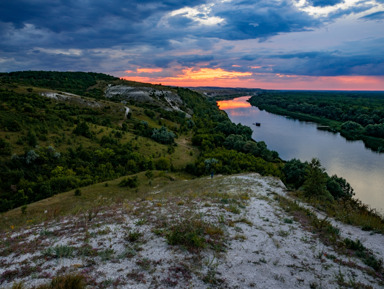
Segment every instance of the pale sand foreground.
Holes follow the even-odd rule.
[[[107,207],[22,230],[1,235],[0,252],[0,288],[11,288],[14,282],[23,281],[27,288],[49,282],[53,276],[77,272],[86,276],[91,288],[285,288],[384,288],[381,279],[367,274],[367,265],[357,258],[339,254],[331,247],[326,246],[314,235],[305,229],[281,208],[275,198],[276,194],[286,196],[284,185],[277,179],[256,174],[235,175],[200,179],[198,193],[193,192],[196,181],[186,181],[184,190],[191,197],[175,196],[160,199],[155,197],[163,190],[157,188],[153,198]],[[225,250],[206,249],[189,251],[180,246],[171,246],[160,232],[165,223],[171,225],[180,218],[197,217],[223,228],[225,239]],[[333,224],[339,228],[341,236],[360,241],[380,259],[384,259],[384,236],[363,231],[334,221]],[[239,202],[231,202],[230,196],[249,196],[239,198]]]

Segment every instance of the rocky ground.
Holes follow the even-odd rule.
[[[0,288],[10,288],[17,282],[22,282],[28,288],[48,283],[54,276],[80,273],[84,276],[89,288],[336,288],[384,288],[381,261],[384,257],[384,236],[363,231],[358,228],[341,224],[333,220],[329,223],[324,217],[312,210],[303,209],[301,215],[289,208],[299,204],[291,201],[282,183],[277,179],[256,174],[242,174],[234,176],[221,176],[181,182],[178,188],[166,193],[171,188],[154,188],[152,197],[131,202],[124,202],[108,207],[96,207],[92,210],[41,224],[3,233],[0,237]],[[352,246],[348,243],[343,247],[316,233],[315,228],[331,223],[334,237],[342,240],[352,240]],[[353,245],[362,246],[367,254],[380,264],[376,269],[360,255],[353,253],[357,250]],[[317,216],[319,225],[315,226],[305,222],[305,215]]]

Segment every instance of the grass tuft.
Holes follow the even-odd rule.
[[[50,247],[43,251],[42,254],[47,257],[56,258],[70,258],[73,256],[74,248],[69,246],[61,245],[60,246],[52,247]]]
[[[196,216],[189,219],[182,219],[178,221],[175,225],[171,226],[165,236],[169,245],[180,245],[185,247],[190,250],[197,249],[202,249],[208,247],[219,250],[223,247],[224,243],[223,237],[224,233],[222,229],[219,227],[203,220],[199,217]]]
[[[143,235],[144,234],[138,231],[130,231],[127,236],[126,239],[128,241],[132,243],[138,241]]]
[[[51,282],[50,284],[41,285],[36,288],[38,289],[82,289],[86,288],[85,280],[83,276],[79,274],[70,274],[68,275],[55,277]]]

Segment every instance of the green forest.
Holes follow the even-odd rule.
[[[248,127],[231,122],[225,112],[219,110],[214,100],[185,88],[168,87],[125,81],[107,75],[95,73],[29,71],[0,74],[0,211],[4,212],[17,207],[24,207],[33,202],[44,199],[59,193],[97,183],[143,172],[150,177],[153,170],[181,172],[192,177],[207,175],[252,172],[280,177],[291,189],[302,188],[308,197],[314,195],[329,201],[352,198],[353,190],[345,180],[336,176],[328,176],[316,159],[310,163],[293,160],[287,162],[280,159],[277,152],[269,150],[264,142],[257,142],[251,139],[252,130]],[[139,102],[127,104],[131,112],[125,117],[125,106],[119,98],[107,99],[103,95],[107,86],[115,84],[150,87],[162,90],[167,89],[177,94],[192,113],[190,117],[180,111],[173,111]],[[376,121],[363,127],[379,125],[384,116],[379,107],[374,114],[365,114]],[[63,92],[77,94],[67,99],[48,98],[44,93]],[[121,186],[137,186],[137,178],[127,178]],[[373,99],[379,104],[380,96]],[[374,104],[363,109],[373,109]]]
[[[351,140],[363,140],[366,146],[376,151],[384,151],[384,92],[348,92],[344,91],[340,92],[318,91],[262,91],[251,97],[249,102],[253,105],[270,112],[287,116],[306,121],[312,121],[322,125],[319,128],[341,133],[341,135]]]

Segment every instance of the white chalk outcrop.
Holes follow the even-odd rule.
[[[185,108],[182,100],[179,95],[169,90],[159,90],[149,87],[135,87],[123,85],[108,85],[105,91],[105,98],[116,98],[126,103],[128,102],[133,103],[146,103],[151,105],[158,106],[165,110],[170,111],[177,111],[184,112],[188,118],[190,117],[191,111]]]

